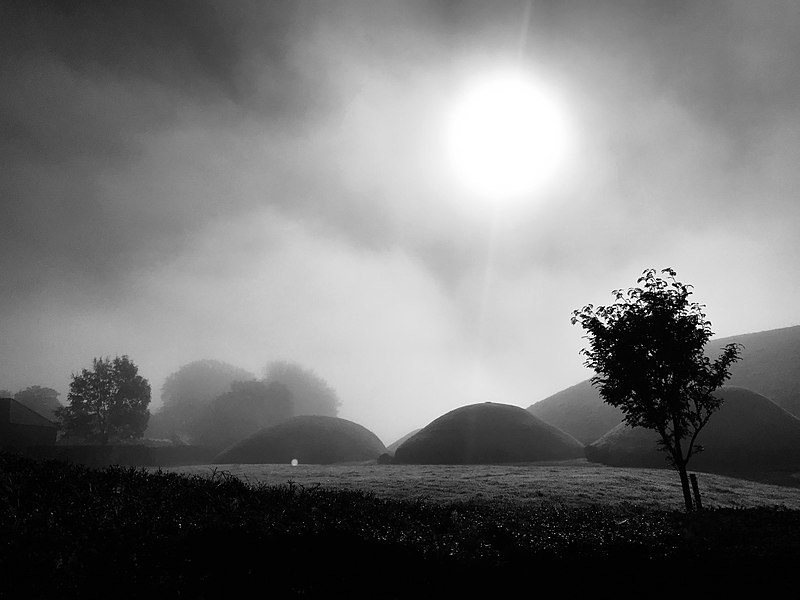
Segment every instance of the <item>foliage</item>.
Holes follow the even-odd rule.
[[[581,592],[613,588],[623,576],[626,585],[649,585],[671,569],[690,561],[694,567],[681,584],[692,586],[702,576],[717,593],[725,584],[725,568],[738,567],[729,585],[741,586],[749,576],[764,573],[791,583],[794,571],[776,566],[800,558],[800,512],[776,508],[708,510],[691,515],[632,506],[566,508],[558,504],[533,508],[514,502],[436,504],[420,499],[401,501],[378,498],[370,493],[301,486],[291,481],[282,485],[253,485],[219,471],[207,476],[187,476],[115,467],[98,471],[54,461],[33,461],[0,452],[0,530],[6,534],[0,552],[0,594],[15,597],[94,597],[114,589],[115,598],[236,596],[263,585],[275,597],[454,597],[460,594],[506,597],[530,580],[532,567],[540,573],[568,565],[577,579],[586,582]],[[575,592],[575,581],[558,583]],[[273,575],[264,583],[264,568]]]
[[[692,287],[677,281],[674,269],[662,269],[666,279],[657,276],[655,269],[647,269],[637,281],[638,287],[613,291],[615,302],[608,306],[595,307],[590,304],[573,312],[572,324],[579,323],[587,333],[589,348],[581,351],[586,358],[585,365],[596,372],[591,383],[598,387],[604,402],[622,410],[625,423],[632,427],[644,427],[658,432],[662,449],[667,453],[669,462],[680,474],[687,510],[693,508],[686,467],[693,454],[703,449],[695,443],[698,434],[721,404],[721,399],[712,393],[729,378],[731,365],[740,358],[740,347],[730,343],[714,361],[705,355],[704,347],[714,333],[701,305],[689,301]]]
[[[221,395],[206,406],[194,429],[194,436],[196,443],[220,450],[251,435],[260,429],[277,423],[292,416],[292,396],[287,387],[277,382],[243,381],[232,383],[230,391]]]
[[[202,359],[184,365],[167,377],[161,389],[162,408],[155,414],[148,435],[152,437],[166,437],[187,442],[195,441],[200,420],[206,407],[212,400],[229,391],[233,382],[251,380],[255,379],[255,375],[243,369],[221,361],[206,359]]]
[[[267,382],[278,381],[287,387],[293,396],[294,410],[294,415],[306,415],[337,416],[340,403],[337,393],[327,382],[313,371],[291,362],[285,361],[274,361],[265,366],[263,381]]]
[[[73,374],[66,407],[58,409],[57,416],[60,420],[66,437],[106,444],[110,441],[119,441],[143,437],[149,416],[150,388],[148,381],[138,374],[138,367],[126,356],[111,358],[94,358],[92,370],[83,369],[80,374]]]
[[[18,392],[13,396],[17,401],[46,418],[56,420],[56,411],[63,406],[58,400],[59,392],[51,388],[34,385]]]

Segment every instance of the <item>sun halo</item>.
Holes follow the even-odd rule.
[[[571,144],[571,135],[563,104],[545,85],[528,75],[515,70],[497,72],[474,81],[458,98],[447,122],[447,155],[451,168],[464,191],[475,195],[492,205],[509,203],[528,197],[551,182],[564,163]]]

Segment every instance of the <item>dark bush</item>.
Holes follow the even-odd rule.
[[[773,509],[709,510],[693,514],[659,511],[633,506],[568,509],[556,504],[537,509],[514,503],[439,503],[380,499],[366,492],[305,488],[291,482],[278,486],[251,485],[219,471],[208,477],[186,476],[119,467],[97,470],[57,461],[36,461],[17,455],[0,453],[0,596],[27,597],[203,598],[241,595],[253,589],[279,597],[409,598],[484,594],[499,598],[534,579],[551,580],[556,572],[566,572],[558,585],[563,592],[588,592],[623,583],[645,591],[673,565],[691,563],[694,580],[681,583],[716,590],[753,580],[773,588],[790,583],[794,570],[781,567],[800,558],[800,511]]]

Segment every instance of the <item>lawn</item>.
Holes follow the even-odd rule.
[[[677,472],[670,469],[618,468],[577,460],[564,462],[509,465],[387,465],[365,464],[339,465],[207,465],[165,468],[164,472],[180,472],[192,475],[207,475],[224,472],[251,483],[274,485],[286,484],[290,481],[305,487],[321,486],[332,489],[368,491],[382,498],[408,500],[423,499],[439,502],[474,501],[510,501],[534,507],[553,504],[568,507],[578,507],[595,505],[616,506],[630,504],[660,510],[681,510],[684,504]],[[781,506],[800,511],[800,487],[771,485],[712,473],[696,473],[704,507],[733,508]]]

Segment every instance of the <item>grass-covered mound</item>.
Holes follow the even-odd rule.
[[[330,464],[340,462],[355,462],[373,460],[387,451],[385,445],[375,434],[361,425],[342,418],[312,415],[303,415],[294,417],[270,427],[265,428],[218,454],[213,462],[217,464],[247,463],[254,464],[287,464],[295,460],[302,464]]]
[[[570,435],[534,416],[529,412],[517,406],[487,402],[457,408],[436,419],[396,448],[394,459],[396,463],[417,464],[485,464],[563,460],[584,457],[583,445]]]
[[[723,346],[729,343],[743,344],[742,359],[732,365],[729,385],[750,389],[772,400],[779,406],[800,419],[800,326],[784,328],[728,337],[710,341],[705,352],[712,357],[718,356]],[[585,380],[527,407],[532,414],[570,434],[585,444],[592,444],[622,421],[622,412],[604,403],[597,388],[592,386],[590,380]]]
[[[725,385],[718,393],[724,401],[719,411],[713,415],[698,437],[698,442],[706,449],[691,459],[690,466],[694,469],[716,472],[735,472],[766,471],[796,467],[800,472],[800,420],[795,417],[764,396],[743,388]],[[587,459],[614,466],[627,466],[648,467],[665,465],[665,454],[657,450],[658,433],[642,428],[633,428],[620,424],[586,448]]]
[[[39,598],[228,598],[253,594],[283,598],[385,598],[514,597],[534,580],[550,580],[559,571],[558,588],[565,595],[592,593],[624,583],[627,595],[651,593],[654,582],[673,583],[694,592],[738,589],[749,580],[771,591],[792,592],[795,571],[785,566],[800,560],[800,512],[778,508],[709,510],[689,515],[634,506],[565,508],[558,504],[536,507],[513,503],[443,503],[381,499],[369,493],[287,485],[257,487],[220,472],[211,477],[187,476],[116,467],[97,471],[57,461],[33,461],[18,455],[0,454],[0,597]]]
[[[589,444],[595,441],[622,421],[623,413],[618,409],[603,402],[597,389],[592,386],[588,379],[533,404],[527,408],[533,415],[549,423],[570,434],[584,444]]]
[[[800,419],[800,326],[789,327],[723,338],[709,342],[708,351],[711,355],[718,355],[721,347],[729,343],[739,343],[743,345],[742,360],[732,365],[729,384],[750,389],[765,396]]]

